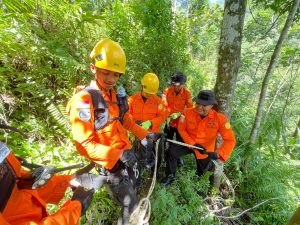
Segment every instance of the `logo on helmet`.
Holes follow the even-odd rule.
[[[102,54],[96,56],[96,60],[99,61],[103,60],[104,58]]]

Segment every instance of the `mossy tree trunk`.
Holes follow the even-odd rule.
[[[230,119],[231,115],[232,106],[232,102],[236,85],[237,77],[240,65],[242,36],[246,6],[247,0],[225,0],[224,9],[224,15],[223,22],[221,30],[221,34],[219,50],[218,68],[217,77],[215,88],[216,97],[218,102],[218,107],[219,111],[223,113]]]

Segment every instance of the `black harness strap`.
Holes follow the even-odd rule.
[[[87,86],[84,90],[89,93],[92,99],[92,103],[94,108],[94,118],[95,116],[94,123],[94,130],[97,131],[104,127],[108,122],[118,120],[122,123],[123,123],[123,118],[125,114],[128,110],[129,109],[127,99],[126,97],[118,97],[117,95],[117,102],[110,101],[106,101],[103,96],[101,90],[97,89],[96,89],[92,86]],[[110,118],[109,116],[108,105],[106,104],[118,104],[120,110],[120,114],[119,117],[114,117]]]

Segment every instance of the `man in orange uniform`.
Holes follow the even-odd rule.
[[[129,104],[129,112],[135,122],[140,125],[144,128],[152,132],[160,132],[160,126],[164,121],[165,117],[165,113],[163,104],[161,99],[156,95],[158,91],[159,87],[159,80],[157,76],[153,73],[146,73],[141,81],[142,90],[129,98],[128,100]],[[146,145],[147,149],[142,145],[139,153],[140,157],[140,161],[142,165],[149,168],[153,167],[154,161],[154,152],[155,154],[154,144],[150,145]]]
[[[177,159],[181,156],[193,153],[195,156],[197,163],[197,173],[200,177],[207,171],[212,168],[212,159],[215,160],[219,159],[224,162],[229,158],[236,143],[233,131],[230,124],[224,114],[219,113],[212,109],[213,105],[217,104],[215,97],[214,92],[209,90],[199,91],[198,96],[193,99],[196,103],[194,108],[186,109],[180,118],[180,121],[178,127],[179,132],[185,143],[198,147],[203,147],[208,152],[208,156],[204,150],[191,149],[187,147],[179,145],[173,145],[171,149],[167,153],[167,158],[166,177],[162,180],[162,184],[167,185],[171,184],[175,178]],[[224,142],[219,148],[215,150],[215,144],[219,132]]]
[[[73,137],[77,149],[79,153],[97,164],[103,166],[107,171],[108,181],[115,197],[122,206],[122,217],[119,218],[118,224],[128,224],[129,218],[136,205],[137,199],[134,187],[134,183],[131,182],[132,177],[129,177],[132,171],[132,167],[136,164],[136,159],[133,154],[127,132],[129,130],[140,139],[151,138],[159,138],[154,134],[147,131],[135,123],[127,111],[128,107],[128,103],[122,90],[117,94],[113,88],[117,82],[121,75],[125,73],[126,61],[125,53],[119,44],[109,39],[103,39],[97,43],[90,55],[91,64],[90,68],[95,78],[88,87],[74,95],[68,104],[67,109],[71,122]]]
[[[179,134],[177,129],[180,115],[181,115],[185,108],[189,108],[193,106],[191,92],[184,87],[187,79],[183,73],[176,71],[171,77],[171,84],[172,86],[164,90],[162,95],[162,99],[165,105],[169,118],[167,119],[167,123],[164,131],[167,135],[167,139],[173,139],[175,133],[177,141],[183,141]],[[183,165],[183,161],[180,157],[178,160],[179,165]]]
[[[68,175],[64,176],[55,176],[44,186],[35,190],[33,190],[27,187],[22,187],[22,181],[30,179],[31,173],[25,170],[21,169],[21,163],[9,150],[4,143],[0,142],[0,212],[0,225],[25,225],[29,224],[36,225],[40,224],[55,225],[74,225],[79,224],[80,216],[83,215],[89,206],[92,200],[92,192],[87,192],[80,188],[79,188],[74,192],[72,200],[68,200],[54,215],[48,215],[46,208],[46,203],[58,204],[63,197],[72,177]]]

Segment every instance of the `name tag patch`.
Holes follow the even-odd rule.
[[[207,126],[208,128],[215,129],[217,128],[217,123],[216,125],[215,121],[208,121]]]
[[[79,118],[83,121],[86,122],[88,122],[91,118],[91,114],[90,109],[80,109],[78,113]]]

